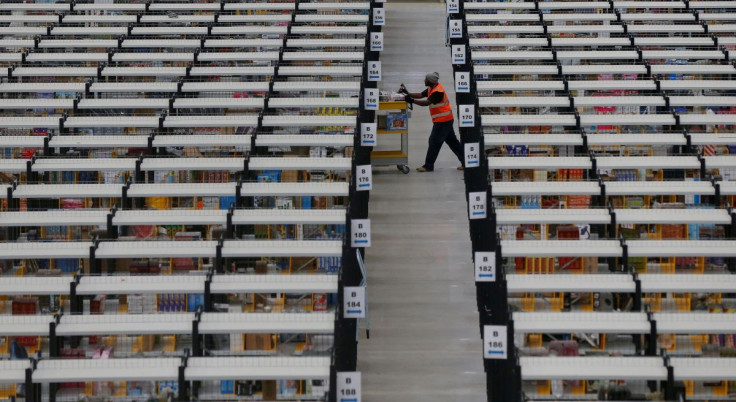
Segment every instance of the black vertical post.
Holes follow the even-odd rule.
[[[639,312],[642,311],[642,297],[641,282],[636,272],[632,272],[633,278],[635,285],[635,290],[633,302],[633,311]]]
[[[462,162],[465,167],[464,174],[467,208],[470,209],[470,193],[486,193],[486,216],[481,219],[469,219],[470,235],[474,261],[478,252],[495,252],[496,280],[492,282],[476,282],[476,293],[481,337],[485,325],[502,325],[507,327],[507,355],[506,359],[484,359],[484,366],[487,382],[487,401],[519,401],[521,397],[521,383],[515,356],[513,323],[510,322],[502,250],[496,232],[496,224],[491,187],[489,181],[489,169],[488,160],[485,154],[485,148],[475,75],[472,63],[464,4],[459,1],[459,14],[450,14],[449,20],[460,20],[462,35],[450,39],[452,63],[456,81],[463,72],[468,81],[456,82],[456,90],[468,90],[462,92],[456,91],[456,115],[459,121],[460,138],[467,161]],[[466,144],[469,148],[474,147],[475,152],[469,153],[465,151]],[[473,157],[477,157],[477,163],[466,164]],[[467,124],[468,118],[472,114],[473,125]],[[469,211],[467,217],[472,218]],[[457,29],[454,24],[450,27]]]
[[[189,401],[188,383],[186,380],[185,373],[186,367],[185,363],[181,363],[183,364],[178,367],[178,393],[177,400],[182,402]]]
[[[133,204],[131,199],[128,196],[128,190],[130,189],[130,185],[131,183],[129,179],[125,184],[122,189],[121,204],[124,210],[125,209],[132,209]]]
[[[233,221],[234,207],[234,203],[232,203],[229,208],[228,211],[226,218],[226,237],[229,239],[233,239],[235,234],[234,231]]]
[[[356,338],[357,328],[357,319],[344,318],[344,288],[347,286],[357,286],[360,284],[361,274],[355,254],[357,250],[350,247],[349,239],[346,239],[346,243],[343,247],[343,254],[342,265],[340,275],[338,282],[338,300],[335,324],[335,328],[333,362],[331,370],[331,378],[329,394],[329,401],[337,401],[336,388],[336,377],[332,378],[338,372],[351,371],[355,371],[357,364],[357,342]],[[350,254],[354,255],[351,259],[348,255]]]
[[[375,121],[375,111],[369,111],[364,109],[363,95],[366,88],[377,88],[377,82],[368,80],[368,63],[379,59],[378,52],[371,51],[371,33],[380,31],[380,26],[369,30],[366,40],[366,53],[363,68],[360,103],[353,142],[353,154],[349,190],[348,210],[346,215],[345,232],[338,283],[337,306],[335,325],[334,350],[330,378],[329,401],[337,401],[336,372],[355,371],[357,364],[357,319],[344,318],[344,287],[360,286],[363,278],[358,260],[357,253],[365,255],[363,249],[353,248],[351,244],[352,219],[367,219],[368,211],[369,191],[357,191],[356,172],[357,166],[366,165],[371,165],[371,147],[361,146],[361,123],[371,123]],[[376,2],[372,2],[370,17],[372,21],[372,9],[376,7]]]
[[[79,275],[70,283],[70,306],[71,314],[82,314],[82,307],[81,298],[77,294],[76,289],[79,282]]]
[[[650,324],[650,332],[647,341],[647,347],[646,356],[656,356],[657,350],[657,325],[656,320],[654,320],[652,315],[648,312]]]
[[[203,308],[204,312],[213,312],[213,302],[211,290],[211,284],[213,273],[211,270],[207,275],[204,285],[204,299],[203,304],[204,304]]]
[[[92,246],[90,246],[89,253],[89,257],[90,273],[92,274],[99,275],[101,272],[101,263],[96,257],[96,251],[99,245],[99,239],[95,239]]]
[[[224,273],[224,261],[222,255],[222,250],[224,243],[224,238],[221,236],[216,247],[216,252],[214,268],[215,268],[215,272],[220,274]]]
[[[33,402],[40,400],[40,394],[37,397],[32,379],[33,368],[27,368],[25,371],[25,384],[26,400]]]
[[[199,321],[195,319],[192,323],[192,350],[193,356],[197,357],[201,357],[202,353],[201,347],[201,343],[199,331]]]
[[[674,368],[670,364],[669,356],[664,356],[664,363],[666,367],[667,371],[667,380],[665,384],[664,391],[665,400],[669,401],[673,401],[677,398],[675,390],[674,372]]]
[[[728,237],[731,239],[736,239],[736,213],[733,209],[729,209],[730,214],[731,218],[731,223],[728,229]],[[736,273],[736,257],[730,257],[726,259],[727,263],[727,270],[732,274]]]
[[[628,246],[625,241],[624,237],[619,238],[622,251],[622,255],[620,263],[620,269],[619,267],[620,272],[628,273],[630,271],[629,267],[628,258]]]
[[[51,358],[59,357],[60,353],[60,345],[58,337],[56,333],[56,328],[57,324],[56,320],[49,323],[49,354]]]
[[[107,238],[110,239],[116,239],[117,237],[117,229],[118,228],[113,225],[113,213],[109,213],[106,218],[107,222],[106,229],[107,227]]]

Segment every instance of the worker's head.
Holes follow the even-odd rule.
[[[430,73],[426,74],[425,79],[425,85],[429,87],[433,87],[438,84],[439,77],[439,73],[435,72]]]

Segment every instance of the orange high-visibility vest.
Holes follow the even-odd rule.
[[[435,87],[428,89],[428,99],[435,92],[443,92],[443,100],[439,103],[429,105],[429,109],[432,119],[433,123],[446,122],[452,121],[454,118],[448,96],[442,84],[438,83]]]

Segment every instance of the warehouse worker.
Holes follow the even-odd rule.
[[[457,170],[463,170],[463,149],[454,131],[454,117],[447,93],[442,85],[438,81],[440,76],[436,71],[425,75],[425,84],[428,88],[420,93],[405,93],[405,99],[408,103],[423,106],[428,106],[432,118],[433,126],[429,139],[429,144],[424,165],[418,168],[417,171],[422,172],[430,172],[434,170],[434,164],[437,158],[443,143],[447,144],[460,161],[461,165]]]

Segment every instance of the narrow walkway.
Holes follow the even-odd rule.
[[[367,340],[362,330],[359,347],[358,368],[363,374],[363,402],[460,402],[485,402],[485,378],[483,373],[481,342],[479,338],[468,225],[462,173],[456,170],[459,163],[447,147],[443,147],[434,173],[418,173],[414,169],[423,163],[431,122],[427,108],[416,108],[410,121],[410,175],[403,175],[395,167],[375,168],[370,207],[372,226],[372,246],[367,253],[371,339]],[[384,28],[386,48],[381,57],[383,73],[382,89],[396,89],[403,81],[412,92],[422,90],[425,72],[438,71],[443,84],[450,91],[454,85],[448,49],[444,47],[445,11],[443,3],[388,3],[387,8],[387,24]],[[389,142],[381,136],[379,145]],[[454,108],[454,92],[450,96]]]

